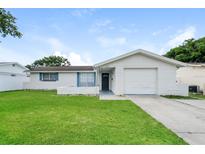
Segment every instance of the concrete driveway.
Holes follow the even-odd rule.
[[[193,100],[173,100],[164,98],[159,96],[151,95],[128,95],[127,97],[149,114],[174,132],[179,136],[184,139],[187,143],[192,144],[205,144],[205,101]]]

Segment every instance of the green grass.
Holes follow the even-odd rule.
[[[97,97],[81,96],[59,96],[53,91],[17,91],[15,92],[6,92],[0,93],[0,144],[186,144],[184,141],[151,117],[130,101],[100,101]]]
[[[165,95],[161,97],[163,97],[171,99],[205,99],[205,95],[203,95],[200,93],[189,93],[189,96],[184,96],[170,95]]]
[[[161,96],[166,98],[173,99],[198,99],[198,98],[190,96],[185,96],[171,95],[163,95]]]
[[[189,93],[189,96],[193,97],[191,98],[200,99],[205,99],[205,95],[204,95],[200,93]]]

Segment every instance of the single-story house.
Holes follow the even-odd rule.
[[[23,83],[28,81],[28,77],[29,78],[26,72],[24,71],[28,70],[27,68],[16,62],[0,62],[0,91],[18,90],[24,89],[23,88]]]
[[[178,82],[184,84],[186,84],[190,86],[199,86],[199,91],[204,91],[205,93],[205,64],[201,63],[197,63],[193,64],[189,64],[185,67],[182,67],[177,70],[177,75],[176,73],[177,81]]]
[[[136,94],[145,94],[168,95],[188,95],[188,88],[186,85],[178,84],[176,82],[176,71],[179,67],[183,67],[187,64],[174,60],[140,49],[119,56],[94,65],[95,66],[75,66],[53,67],[40,67],[31,69],[30,74],[30,82],[25,84],[25,89],[57,89],[58,94],[97,94],[101,91],[112,91],[115,95]]]
[[[24,88],[27,89],[36,89],[51,90],[61,88],[65,93],[74,94],[97,94],[98,89],[96,86],[96,71],[93,66],[62,66],[60,67],[40,67],[34,68],[30,70],[30,81],[26,83],[24,83]]]

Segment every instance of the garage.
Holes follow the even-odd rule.
[[[124,71],[124,93],[127,94],[156,94],[157,88],[157,69],[153,68],[125,68]]]
[[[188,89],[187,85],[184,85],[176,82],[176,70],[180,67],[185,67],[187,64],[171,59],[167,58],[145,50],[140,49],[115,57],[103,62],[99,63],[94,66],[97,72],[97,77],[96,81],[97,85],[101,85],[105,83],[101,81],[101,73],[109,73],[109,91],[113,92],[115,95],[136,94],[145,94],[168,95],[179,95],[188,96]]]

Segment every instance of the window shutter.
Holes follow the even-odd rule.
[[[80,75],[78,71],[77,73],[77,87],[79,87],[79,81],[80,83],[79,78],[80,76],[78,75]]]
[[[42,75],[44,74],[40,73],[39,74],[39,80],[42,81]]]
[[[96,86],[96,72],[94,72],[94,86]]]
[[[56,73],[56,81],[58,81],[58,79],[59,73]]]

